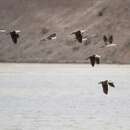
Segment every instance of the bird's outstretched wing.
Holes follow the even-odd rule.
[[[108,40],[106,36],[104,34],[103,38],[104,42],[107,42]]]
[[[85,33],[87,31],[85,30],[81,30],[81,33]]]
[[[109,43],[111,43],[111,45],[113,41],[113,37],[112,34],[109,38]]]
[[[111,87],[115,87],[114,83],[110,81],[108,83]]]
[[[81,30],[75,30],[77,31],[74,31],[70,34],[75,34]]]
[[[98,57],[96,57],[95,60],[97,64],[100,64],[100,58]]]
[[[16,33],[20,33],[22,31],[18,30],[15,30]]]
[[[102,56],[96,54],[95,56],[99,58]]]
[[[0,28],[0,32],[4,33],[8,31],[7,30],[1,29]]]
[[[1,29],[0,28],[0,32],[2,33],[6,33],[9,32],[7,33],[11,32],[9,30]],[[16,33],[20,33],[22,31],[18,30],[14,30]]]
[[[100,64],[100,60],[101,56],[96,54],[95,57],[95,62],[98,64]]]

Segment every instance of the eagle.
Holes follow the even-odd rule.
[[[19,33],[22,31],[18,30],[14,30],[10,31],[6,30],[0,30],[0,32],[4,33],[9,34],[11,38],[13,43],[16,44],[17,44],[18,40],[20,37]]]
[[[99,63],[100,65],[100,58],[101,56],[95,54],[90,56],[86,59],[89,59],[92,66],[93,68],[97,62],[98,65]]]
[[[110,86],[114,88],[115,86],[113,82],[112,81],[104,80],[106,81],[102,81],[98,83],[101,84],[103,89],[103,91],[107,96],[108,92],[108,86]]]

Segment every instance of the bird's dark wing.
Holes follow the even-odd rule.
[[[95,58],[90,57],[90,61],[92,66],[94,67],[95,63]]]
[[[106,36],[104,34],[103,38],[104,42],[107,42],[108,40]]]
[[[115,87],[114,83],[112,82],[108,82],[108,83],[111,87]]]
[[[103,91],[105,94],[108,94],[108,85],[103,85],[102,83]]]
[[[96,57],[95,60],[97,64],[100,64],[100,58],[98,57]]]
[[[16,34],[17,38],[21,37],[19,35],[19,34]]]
[[[109,38],[109,41],[112,45],[113,40],[113,36],[111,35]]]

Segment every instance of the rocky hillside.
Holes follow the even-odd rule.
[[[84,63],[88,62],[86,59],[88,56],[96,53],[102,56],[101,61],[103,63],[111,63],[130,64],[130,4],[130,0],[67,0],[0,0],[0,29],[4,29],[11,30],[16,29],[21,30],[20,37],[18,44],[13,44],[9,35],[7,35],[4,33],[0,33],[0,62],[41,62],[46,63],[55,62],[62,63],[60,62],[71,63]],[[86,29],[89,40],[89,44],[81,44],[77,42],[71,34],[74,30],[75,31],[81,29]],[[104,34],[108,35],[112,34],[114,37],[114,42],[117,46],[108,48],[104,47],[104,43],[102,39]],[[51,33],[57,33],[57,40],[47,40],[45,41],[40,39],[46,38]]]

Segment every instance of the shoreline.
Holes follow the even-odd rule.
[[[33,63],[35,64],[31,63],[32,64],[28,63],[0,63],[0,73],[5,73],[12,72],[10,73],[19,72],[17,73],[22,72],[26,72],[24,73],[28,72],[35,73],[40,72],[38,73],[50,72],[48,73],[55,72],[59,72],[59,71],[63,73],[63,72],[67,73],[71,72],[71,69],[73,73],[77,72],[81,73],[79,72],[84,72],[86,73],[91,71],[91,72],[95,71],[98,72],[103,71],[108,73],[109,72],[113,73],[114,70],[117,74],[120,68],[121,70],[126,72],[130,70],[130,65],[128,64],[105,64],[95,65],[95,67],[93,67],[89,64],[45,64]]]

